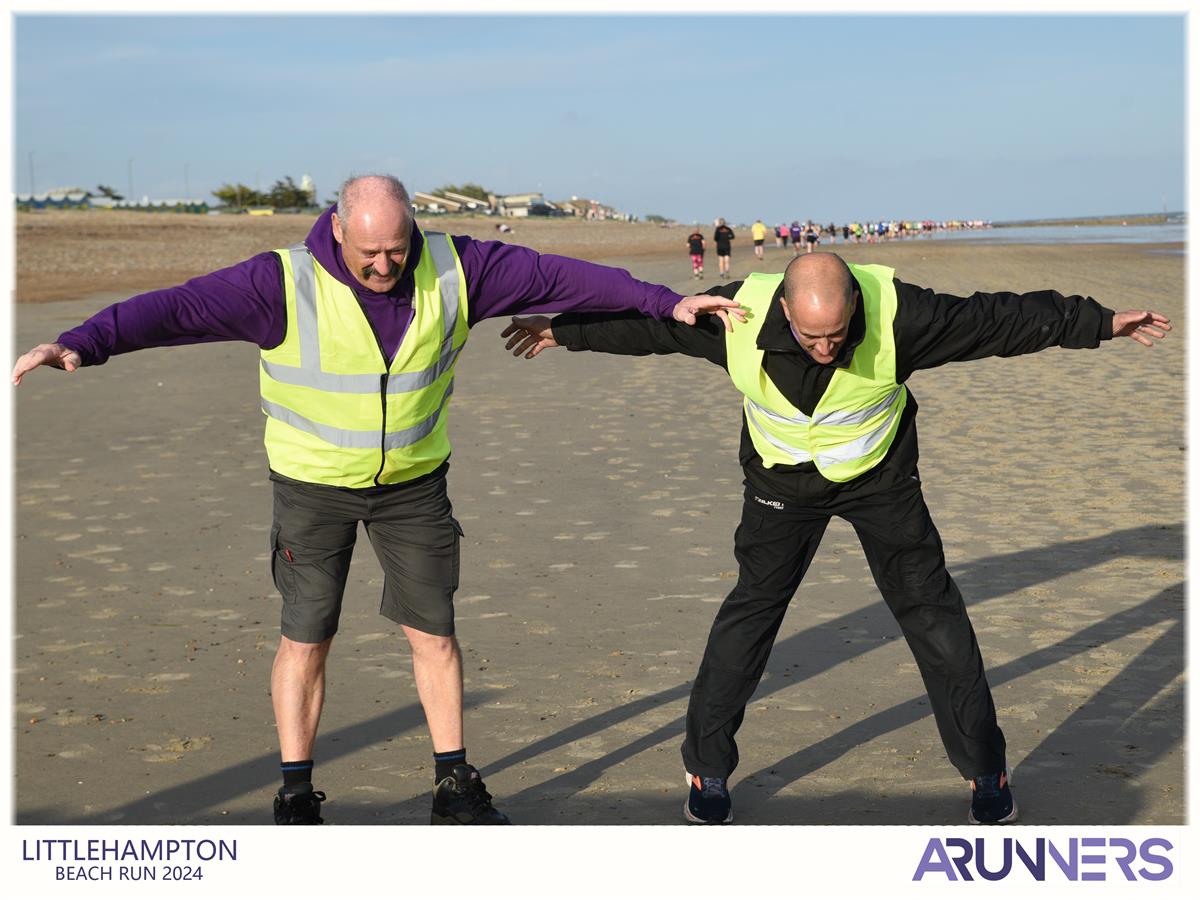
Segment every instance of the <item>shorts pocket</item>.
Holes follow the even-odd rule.
[[[293,602],[296,598],[296,585],[295,574],[292,570],[291,565],[284,555],[280,547],[279,540],[281,525],[277,523],[272,526],[270,534],[271,558],[271,571],[273,582],[285,602]]]

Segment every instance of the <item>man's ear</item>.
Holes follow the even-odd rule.
[[[336,241],[341,245],[343,242],[343,233],[341,221],[337,213],[335,211],[331,216],[332,231]]]
[[[785,298],[781,296],[779,299],[779,301],[783,309],[784,314],[787,321],[791,324],[791,318],[789,309],[786,302]]]

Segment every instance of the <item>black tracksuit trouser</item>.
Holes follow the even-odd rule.
[[[739,565],[739,580],[718,611],[691,694],[682,753],[688,773],[727,778],[740,759],[734,737],[742,722],[746,706],[758,684],[786,610],[814,556],[831,516],[847,519],[857,533],[878,588],[897,621],[918,665],[948,757],[966,780],[1005,767],[1005,740],[999,727],[978,644],[960,592],[946,568],[942,542],[927,509],[918,478],[910,475],[876,492],[831,492],[828,503],[803,507],[748,486],[741,521],[735,536],[735,555]]]

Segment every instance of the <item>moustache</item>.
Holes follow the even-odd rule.
[[[362,271],[363,278],[369,278],[374,277],[388,279],[398,277],[401,273],[401,267],[393,263],[386,273],[381,275],[376,270],[374,266],[365,267]]]

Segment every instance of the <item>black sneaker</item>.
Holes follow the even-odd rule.
[[[311,783],[304,783],[288,787],[281,787],[274,801],[274,817],[276,825],[323,825],[323,818],[319,815],[321,804],[327,797],[322,791],[313,791]]]
[[[460,764],[455,766],[451,775],[436,784],[434,791],[430,824],[435,825],[512,825],[507,816],[495,809],[479,773],[472,765]]]
[[[688,799],[684,806],[684,813],[687,820],[692,824],[722,825],[731,823],[733,819],[731,799],[726,784],[726,779],[715,777],[702,777],[688,773],[688,782],[690,790]]]
[[[1017,821],[1018,810],[1010,788],[1007,772],[1002,770],[1000,773],[978,776],[970,782],[972,787],[972,800],[969,812],[968,823],[974,825],[1008,824]]]

